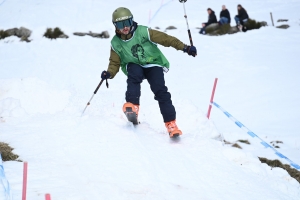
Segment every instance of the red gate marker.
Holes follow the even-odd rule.
[[[213,89],[210,101],[210,104],[208,110],[207,116],[208,120],[210,118],[211,108],[212,110],[212,105],[214,97],[217,84],[218,78],[215,78]]]
[[[51,200],[51,198],[50,194],[46,194],[45,196],[45,200]]]
[[[23,169],[23,183],[22,196],[22,200],[26,200],[26,196],[27,184],[27,179],[28,163],[26,162],[24,162]]]

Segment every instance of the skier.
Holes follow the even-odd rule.
[[[120,67],[127,77],[127,89],[125,97],[127,102],[123,105],[123,111],[130,122],[134,124],[138,124],[139,103],[141,86],[140,85],[143,79],[147,79],[152,91],[155,95],[154,99],[158,101],[160,109],[162,115],[168,132],[170,137],[177,137],[183,133],[179,130],[176,124],[176,112],[171,100],[171,95],[165,85],[164,75],[163,72],[167,72],[169,68],[169,62],[159,49],[156,44],[157,43],[166,47],[172,47],[195,57],[197,53],[196,47],[192,46],[186,45],[176,38],[159,31],[153,30],[145,26],[139,25],[133,20],[133,16],[130,10],[124,7],[119,7],[112,13],[112,21],[116,29],[115,34],[111,41],[111,46],[108,70],[101,73],[101,79],[113,79],[118,72]]]

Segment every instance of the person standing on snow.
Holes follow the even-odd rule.
[[[200,31],[198,32],[201,34],[206,34],[205,31],[206,27],[209,26],[209,25],[214,23],[218,23],[217,18],[214,11],[210,8],[207,9],[208,15],[208,22],[206,23],[202,23],[202,27]]]
[[[162,115],[168,132],[170,137],[177,137],[183,133],[176,124],[176,112],[171,100],[171,95],[165,85],[164,75],[163,72],[167,72],[169,68],[169,62],[159,49],[156,44],[157,43],[166,47],[172,47],[195,57],[197,53],[196,47],[186,45],[176,38],[159,31],[153,30],[145,26],[139,25],[133,20],[133,16],[130,10],[124,7],[119,7],[112,13],[112,21],[116,29],[115,34],[111,41],[111,46],[108,70],[101,73],[101,79],[113,79],[118,72],[120,67],[127,77],[127,81],[126,102],[123,106],[123,111],[130,122],[134,124],[138,124],[139,101],[141,93],[141,84],[143,79],[147,79],[152,91],[155,95],[154,99],[158,101],[160,109]]]

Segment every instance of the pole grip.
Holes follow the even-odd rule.
[[[190,42],[190,45],[193,46],[193,43],[191,34],[190,29],[188,29],[188,33]]]

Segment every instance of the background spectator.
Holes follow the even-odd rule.
[[[214,23],[218,23],[217,20],[217,18],[214,11],[210,8],[208,8],[207,11],[209,16],[208,17],[208,22],[206,23],[202,23],[202,27],[199,33],[201,34],[205,34],[205,28],[211,24]]]
[[[222,7],[222,11],[220,12],[220,16],[219,25],[228,24],[230,24],[231,20],[230,14],[228,10],[224,4]]]
[[[235,19],[237,27],[240,25],[242,25],[246,22],[247,22],[249,17],[246,10],[239,4],[237,7],[238,11],[238,15],[235,16]]]

